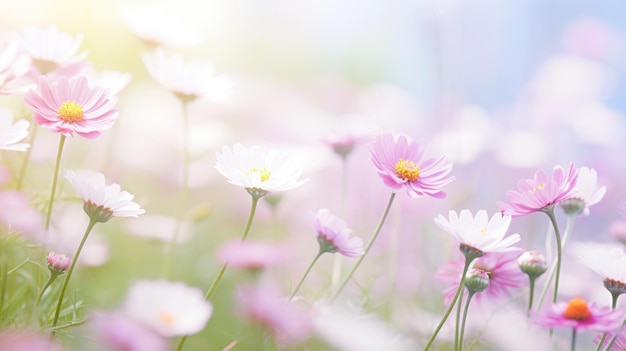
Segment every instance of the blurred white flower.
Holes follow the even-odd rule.
[[[31,124],[27,121],[22,119],[14,123],[13,120],[13,114],[11,110],[1,107],[0,108],[0,149],[4,150],[19,151],[26,151],[31,145],[27,143],[20,143],[20,141],[28,135],[28,129]]]
[[[123,306],[123,312],[130,317],[142,323],[163,336],[169,337],[196,334],[202,330],[210,318],[213,309],[211,303],[205,300],[202,291],[197,288],[188,286],[180,282],[172,282],[164,280],[141,280],[134,283],[130,288]]]
[[[134,6],[125,8],[122,12],[120,16],[125,25],[148,47],[164,46],[177,47],[195,46],[202,42],[202,38],[200,34],[191,28],[184,26],[183,23],[164,11],[161,7],[153,6]]]

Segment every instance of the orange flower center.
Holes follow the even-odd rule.
[[[158,319],[165,323],[166,324],[171,325],[174,321],[175,319],[173,315],[167,312],[162,311],[158,313]]]
[[[260,169],[260,170],[256,168],[252,168],[247,174],[247,176],[250,176],[255,173],[258,173],[262,182],[269,180],[271,173],[270,171],[265,168]]]
[[[579,297],[569,300],[567,307],[564,312],[564,316],[568,319],[574,320],[578,320],[580,321],[585,320],[591,317],[591,313],[585,300]]]
[[[402,178],[402,179],[410,181],[414,181],[418,179],[420,175],[420,171],[418,166],[414,162],[410,160],[406,160],[401,158],[395,165],[394,169],[398,177]]]
[[[71,123],[76,123],[80,122],[84,120],[83,110],[81,106],[75,102],[67,101],[62,104],[59,108],[57,112],[59,118],[66,122]]]

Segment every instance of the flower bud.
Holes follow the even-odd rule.
[[[583,199],[577,198],[570,198],[560,202],[560,204],[564,212],[568,215],[577,215],[581,213],[584,209],[585,207],[585,202]]]
[[[48,268],[52,271],[59,273],[63,273],[68,270],[72,262],[72,260],[66,256],[62,254],[58,254],[54,252],[50,252],[48,256],[47,255]]]
[[[540,252],[532,250],[524,252],[518,259],[518,264],[521,271],[528,275],[530,279],[534,279],[542,275],[547,269],[547,262],[544,256]]]
[[[481,292],[488,288],[490,282],[489,279],[489,275],[485,271],[478,269],[473,268],[468,271],[465,279],[464,284],[467,289],[472,293]]]

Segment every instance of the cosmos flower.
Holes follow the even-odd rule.
[[[619,335],[615,338],[615,340],[611,346],[607,351],[622,351],[626,350],[626,330],[622,329]],[[607,346],[614,335],[614,333],[607,333],[604,339],[602,346],[603,351],[606,346]],[[602,334],[601,334],[594,338],[594,343],[598,344],[602,338]]]
[[[30,59],[21,50],[21,44],[17,36],[7,35],[0,38],[0,95],[7,95],[21,92],[27,84],[25,78],[30,68]]]
[[[34,111],[33,119],[36,123],[56,132],[61,133],[66,136],[71,136],[75,133],[83,137],[91,139],[100,135],[102,131],[111,128],[118,115],[115,105],[117,100],[109,95],[108,90],[98,87],[89,87],[87,78],[83,76],[70,79],[65,77],[59,77],[55,82],[42,75],[39,79],[37,90],[31,90],[24,96],[25,104]]]
[[[566,172],[561,166],[554,167],[551,177],[542,169],[538,170],[535,174],[533,179],[523,179],[518,181],[517,186],[517,190],[508,190],[506,194],[509,203],[499,201],[498,204],[503,214],[515,217],[521,216],[537,212],[545,209],[559,202],[572,196],[578,177],[578,171],[572,163]]]
[[[259,269],[278,264],[283,263],[291,257],[291,250],[287,245],[280,244],[246,240],[247,241],[234,240],[225,244],[220,248],[219,253],[220,260],[224,263],[235,268],[250,269]]]
[[[121,14],[121,18],[125,25],[148,47],[168,46],[173,47],[194,46],[200,44],[202,39],[199,33],[191,29],[186,27],[179,21],[161,8],[156,6],[132,6],[124,9]]]
[[[314,225],[318,235],[318,241],[320,245],[320,251],[332,253],[338,252],[343,255],[348,257],[355,258],[364,254],[364,246],[362,240],[357,237],[352,237],[352,229],[348,228],[344,221],[330,213],[329,209],[319,209],[314,218]]]
[[[157,351],[165,351],[170,350],[168,340],[164,337],[159,335],[144,325],[132,319],[120,312],[103,312],[98,311],[90,313],[86,328],[89,335],[95,339],[98,344],[103,346],[110,351],[142,351],[146,350]]]
[[[25,151],[31,146],[27,143],[20,143],[19,141],[23,140],[28,134],[29,122],[25,120],[20,120],[14,123],[13,122],[13,115],[11,110],[4,108],[0,108],[0,149],[4,150],[21,151]]]
[[[44,219],[40,211],[33,205],[28,197],[24,193],[17,191],[12,190],[0,192],[0,224],[10,232],[16,232],[26,236],[35,242],[40,243],[44,241]]]
[[[602,279],[605,286],[611,293],[616,293],[619,295],[626,292],[626,255],[621,247],[587,244],[581,244],[577,248],[578,257],[581,263],[590,269]]]
[[[512,234],[505,237],[507,231],[511,221],[511,217],[497,213],[489,219],[486,210],[479,210],[474,217],[469,210],[465,209],[458,214],[454,211],[449,211],[449,220],[441,215],[435,218],[435,223],[442,229],[453,235],[456,241],[460,244],[485,253],[492,252],[502,252],[519,250],[519,248],[512,246],[520,240],[519,234]]]
[[[202,291],[197,288],[188,286],[182,283],[163,280],[141,280],[134,283],[130,288],[123,307],[123,312],[131,318],[139,322],[165,337],[188,335],[200,332],[209,320],[213,309],[211,303],[205,300]]]
[[[518,267],[517,260],[520,254],[519,252],[499,252],[497,253],[488,253],[474,261],[471,267],[485,272],[489,277],[489,286],[481,293],[475,295],[473,299],[477,301],[488,302],[501,301],[512,296],[517,291],[528,284],[528,278]],[[452,299],[461,280],[461,275],[463,271],[465,260],[463,257],[456,260],[447,262],[438,269],[435,275],[436,279],[447,285],[443,292],[445,299],[445,303],[449,304]]]
[[[23,50],[30,56],[33,65],[40,75],[45,75],[51,72],[63,73],[69,75],[75,74],[79,70],[77,66],[86,58],[86,52],[78,53],[78,51],[83,39],[83,35],[79,34],[75,36],[62,32],[54,26],[43,29],[32,27],[26,28],[23,33]]]
[[[31,331],[10,328],[0,331],[0,350],[17,350],[40,351],[60,351],[63,349],[51,340],[49,336],[42,335]]]
[[[440,189],[456,179],[448,174],[452,171],[452,164],[444,158],[426,158],[424,149],[420,148],[419,144],[402,135],[397,137],[389,133],[375,137],[370,147],[370,157],[384,183],[395,191],[405,190],[410,197],[417,198],[425,195],[437,198],[443,198],[447,195]]]
[[[228,147],[224,146],[221,153],[217,151],[217,161],[216,168],[221,174],[225,176],[230,183],[244,188],[250,192],[254,192],[263,195],[273,192],[288,190],[298,187],[308,180],[299,180],[303,168],[285,155],[274,150],[266,151],[257,146],[253,146],[249,148],[243,146],[239,144],[235,144],[232,150]]]
[[[168,56],[162,49],[158,49],[153,52],[147,53],[142,56],[146,68],[151,77],[157,82],[167,89],[171,91],[179,98],[183,101],[192,101],[199,98],[214,101],[221,101],[227,99],[231,84],[230,79],[223,75],[216,75],[213,65],[210,61],[195,59],[185,59],[180,55]]]
[[[533,314],[532,322],[542,327],[551,329],[556,328],[573,328],[577,331],[587,330],[591,330],[603,332],[610,332],[614,331],[619,327],[624,316],[624,311],[620,309],[613,310],[607,306],[599,306],[593,303],[589,303],[580,297],[576,297],[567,302],[556,303],[550,308],[540,312]]]
[[[118,184],[106,184],[104,175],[95,172],[66,170],[65,176],[72,186],[74,190],[84,202],[84,209],[91,219],[106,223],[112,217],[135,217],[145,212],[138,204],[131,200],[135,197],[127,192],[122,190]]]
[[[262,326],[268,330],[276,339],[288,343],[305,339],[310,333],[312,326],[312,321],[308,312],[293,304],[284,305],[284,298],[276,286],[265,283],[259,286],[243,286],[238,289],[236,295],[236,305],[239,309],[238,313],[251,322]]]
[[[597,182],[597,174],[595,170],[587,167],[581,167],[578,171],[578,178],[570,197],[561,201],[561,205],[566,213],[571,213],[573,214],[582,213],[587,216],[590,212],[589,208],[599,202],[604,196],[606,192],[606,186],[599,186]]]
[[[51,251],[47,257],[47,261],[49,268],[61,272],[66,271],[70,267],[72,260],[68,257],[62,254],[59,254]]]

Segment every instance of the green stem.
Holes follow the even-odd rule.
[[[470,291],[468,297],[467,301],[465,305],[461,327],[460,335],[458,343],[458,351],[462,351],[465,328],[468,311],[472,297],[475,295],[475,292]]]
[[[47,211],[46,217],[45,228],[47,230],[49,229],[52,211],[53,204],[58,180],[58,176],[63,148],[65,142],[66,136],[61,134],[59,143],[55,165],[53,177],[53,182],[49,201]]]
[[[82,238],[80,243],[74,256],[70,267],[65,278],[60,294],[56,309],[52,327],[54,327],[57,325],[65,293],[70,279],[72,275],[74,269],[84,245],[91,231],[97,222],[96,220],[90,219],[89,223]]]
[[[51,274],[49,278],[45,284],[42,287],[37,297],[35,305],[35,311],[37,311],[39,305],[43,295],[47,289],[57,277],[58,277],[59,273],[53,270],[51,270]]]
[[[558,261],[559,260],[554,260],[550,268],[549,274],[541,293],[538,304],[537,309],[541,308],[543,302],[551,283],[554,278]],[[566,226],[561,244],[561,247],[564,248],[568,238],[572,232],[575,215],[570,215],[568,217]]]
[[[322,255],[325,251],[320,250],[308,267],[292,293],[286,303],[289,303],[295,296],[297,292],[298,292],[306,278],[310,272],[312,268],[317,261]]]
[[[182,136],[183,158],[183,162],[181,179],[180,200],[179,210],[175,225],[174,231],[172,237],[167,246],[167,251],[164,263],[164,276],[169,277],[174,254],[174,249],[181,230],[187,208],[189,188],[189,171],[190,157],[188,147],[188,136],[189,130],[188,105],[187,101],[182,100],[183,108],[183,127]]]
[[[615,331],[612,337],[608,343],[604,351],[609,351],[619,335],[621,334],[622,330],[626,324],[626,319],[624,319],[619,329]],[[598,344],[601,345],[601,343]]]
[[[530,311],[531,313],[533,303],[535,286],[536,277],[534,276],[529,276],[529,283],[530,287],[529,292],[529,298],[527,312],[527,316],[530,317]]]
[[[31,134],[30,142],[29,142],[31,146],[27,149],[23,162],[20,169],[19,175],[16,186],[16,190],[21,191],[22,189],[23,183],[25,176],[26,171],[32,152],[34,146],[34,142],[38,128],[36,123]]]
[[[439,324],[436,328],[429,340],[424,350],[424,351],[428,351],[432,345],[435,339],[441,329],[445,323],[461,294],[463,290],[464,286],[465,277],[469,268],[470,264],[473,259],[466,258],[462,274],[461,275],[461,280],[454,296],[450,303],[448,308]]]
[[[619,293],[612,293],[614,292],[611,293],[612,297],[612,308],[614,311],[617,305],[617,302],[620,295]],[[601,338],[597,345],[595,351],[599,351],[607,336],[607,332],[603,333]]]
[[[392,192],[390,196],[387,204],[376,228],[365,249],[364,254],[360,256],[358,260],[349,273],[345,278],[339,287],[334,296],[332,300],[333,301],[338,297],[362,262],[365,257],[370,250],[380,231],[385,221],[390,209],[396,194],[395,192]]]
[[[572,328],[571,348],[571,351],[575,351],[576,339],[576,328]]]
[[[459,345],[460,319],[461,321],[461,312],[463,304],[464,295],[462,292],[458,299],[456,312],[455,327],[454,349],[453,350],[458,351]]]
[[[244,231],[240,240],[243,243],[247,237],[255,214],[257,205],[260,198],[266,194],[251,194],[252,198],[252,203],[248,219]],[[205,300],[208,300],[212,295],[218,284],[221,280],[228,266],[228,262],[225,262],[221,268],[218,274],[211,284],[205,295]],[[179,342],[176,351],[181,351],[189,335],[184,335]]]
[[[555,232],[556,243],[557,255],[556,262],[555,279],[553,295],[553,303],[556,303],[558,295],[558,291],[560,275],[560,269],[562,261],[562,244],[561,237],[559,229],[554,212],[554,205],[547,208],[542,211],[547,214],[554,228]]]

